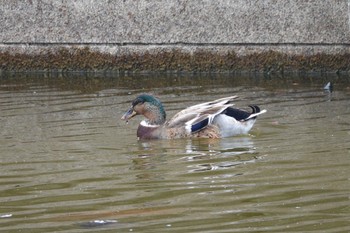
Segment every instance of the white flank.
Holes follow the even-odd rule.
[[[221,137],[229,137],[242,134],[247,134],[253,126],[256,120],[252,120],[243,122],[235,120],[234,118],[223,114],[222,114],[220,115],[219,115],[214,119],[213,124],[217,125],[220,129]]]

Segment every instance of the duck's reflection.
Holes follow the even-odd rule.
[[[139,145],[137,157],[133,158],[133,169],[145,171],[154,170],[161,170],[161,167],[168,168],[171,166],[175,166],[182,170],[184,166],[187,168],[187,172],[195,172],[221,169],[225,169],[247,163],[254,162],[257,158],[256,148],[254,146],[251,136],[246,136],[240,137],[218,139],[192,139],[141,141],[137,144]],[[150,174],[147,175],[143,173],[138,175],[139,178],[150,178]]]

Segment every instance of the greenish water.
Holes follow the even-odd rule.
[[[273,77],[220,74],[210,75],[115,75],[86,75],[77,73],[66,76],[33,74],[2,74],[0,81],[0,232],[349,232],[350,206],[350,78],[334,76],[299,76]],[[137,141],[136,128],[141,118],[135,118],[127,124],[119,119],[134,97],[141,92],[152,92],[162,100],[169,116],[190,105],[234,94],[241,96],[236,102],[236,107],[245,107],[250,104],[256,104],[269,111],[258,119],[250,135],[217,140],[199,139],[189,139],[150,141]],[[332,94],[324,92],[323,87],[328,81],[334,82],[334,90]]]

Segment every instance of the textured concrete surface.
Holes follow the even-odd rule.
[[[287,55],[314,56],[318,54],[333,55],[350,55],[350,0],[235,0],[220,0],[216,1],[206,0],[161,0],[157,1],[143,0],[36,0],[1,0],[0,7],[1,32],[0,37],[0,53],[7,55],[20,54],[41,55],[55,52],[63,48],[74,52],[77,48],[88,47],[91,51],[117,56],[130,54],[124,59],[133,59],[135,54],[157,54],[176,50],[177,53],[193,54],[199,51],[220,56],[231,53],[241,56],[258,53],[265,54],[272,51]],[[2,63],[0,68],[4,69],[8,67]]]
[[[184,0],[175,1],[171,0],[150,1],[144,0],[117,0],[113,1],[105,0],[59,0],[3,0],[1,4],[1,12],[0,17],[2,24],[0,38],[1,42],[48,43],[52,42],[77,43],[172,43],[178,42],[191,43],[350,43],[349,7],[347,0],[290,0],[286,1],[278,0],[226,0],[210,1],[194,0],[190,1]]]

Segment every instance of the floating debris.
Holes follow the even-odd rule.
[[[111,224],[113,224],[119,222],[116,220],[92,220],[94,221],[85,222],[80,224],[80,226],[86,228],[99,227]]]
[[[1,216],[0,214],[0,218],[9,218],[13,216],[12,214],[2,214]]]
[[[333,90],[333,84],[330,82],[329,82],[324,86],[324,90],[328,92],[332,92]]]

